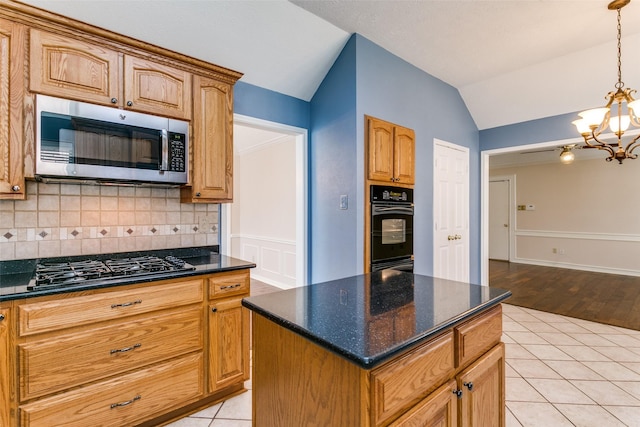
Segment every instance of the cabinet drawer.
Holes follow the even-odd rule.
[[[454,329],[456,348],[456,367],[462,366],[471,361],[476,359],[483,353],[488,350],[500,341],[502,333],[502,306],[498,305],[487,312],[455,328]]]
[[[119,291],[82,296],[62,297],[56,300],[23,304],[18,308],[19,324],[19,332],[21,336],[50,331],[102,321],[122,318],[143,313],[189,304],[203,302],[203,280],[191,280],[178,283],[169,283]]]
[[[104,327],[23,344],[19,345],[20,381],[20,396],[22,401],[106,377],[182,354],[203,349],[203,315],[201,306],[196,306],[169,313],[165,312],[134,321],[120,322]]]
[[[448,378],[454,372],[454,351],[453,334],[449,331],[394,361],[371,372],[372,425],[376,426],[384,424],[422,399],[434,388]]]
[[[246,270],[219,274],[213,277],[209,278],[209,292],[210,298],[228,296],[248,293],[250,288],[250,278],[248,270]]]
[[[450,381],[428,396],[397,420],[390,425],[394,427],[413,427],[436,426],[457,426],[457,396],[452,392],[457,389],[455,380]]]
[[[202,396],[204,375],[202,353],[197,353],[150,367],[140,371],[37,401],[20,407],[21,426],[38,427],[47,427],[59,425],[64,421],[64,427],[99,426],[130,426],[181,406]]]

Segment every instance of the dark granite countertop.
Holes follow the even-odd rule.
[[[118,286],[162,280],[170,278],[178,278],[251,268],[255,268],[255,263],[249,262],[219,254],[217,246],[167,249],[149,251],[92,255],[39,259],[30,259],[0,262],[0,301],[11,300],[101,288]],[[88,259],[102,260],[112,258],[128,258],[144,255],[163,257],[170,255],[183,259],[188,263],[195,266],[195,270],[174,272],[167,274],[144,276],[134,276],[103,282],[94,282],[81,285],[77,284],[70,286],[29,291],[26,286],[34,275],[36,263],[41,262],[63,262]]]
[[[261,315],[368,369],[437,335],[443,331],[501,302],[511,295],[510,291],[390,270],[386,270],[247,298],[243,299],[243,305]]]

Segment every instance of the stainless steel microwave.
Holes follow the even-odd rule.
[[[188,183],[189,123],[182,121],[104,106],[41,95],[36,95],[36,179],[62,180],[71,179],[82,181],[137,184],[146,183],[156,183],[172,185]]]

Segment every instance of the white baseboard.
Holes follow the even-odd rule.
[[[635,270],[619,269],[597,266],[581,265],[572,263],[552,262],[543,260],[516,258],[510,262],[534,265],[563,268],[586,271],[596,272],[640,277],[640,271]]]

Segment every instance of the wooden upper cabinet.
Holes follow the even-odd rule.
[[[415,183],[415,134],[413,130],[367,116],[368,180],[411,185]]]
[[[230,202],[233,198],[233,143],[232,139],[233,121],[233,86],[216,80],[194,75],[193,80],[194,91],[193,132],[190,139],[193,150],[192,179],[191,185],[181,188],[181,202]]]
[[[124,90],[125,108],[165,116],[169,116],[189,120],[191,116],[191,73],[139,58],[125,55],[124,59],[125,81]]]
[[[30,32],[30,91],[66,98],[71,98],[92,103],[108,105],[119,105],[120,97],[121,77],[118,52],[90,43],[33,29]]]
[[[0,19],[0,199],[24,199],[26,195],[24,177],[23,131],[23,102],[25,87],[23,75],[24,65],[24,55],[26,31],[24,26]]]
[[[33,29],[31,33],[30,68],[30,91],[66,98],[70,98],[91,103],[106,105],[163,116],[187,120],[191,118],[191,73],[152,61],[121,53],[100,45]]]

